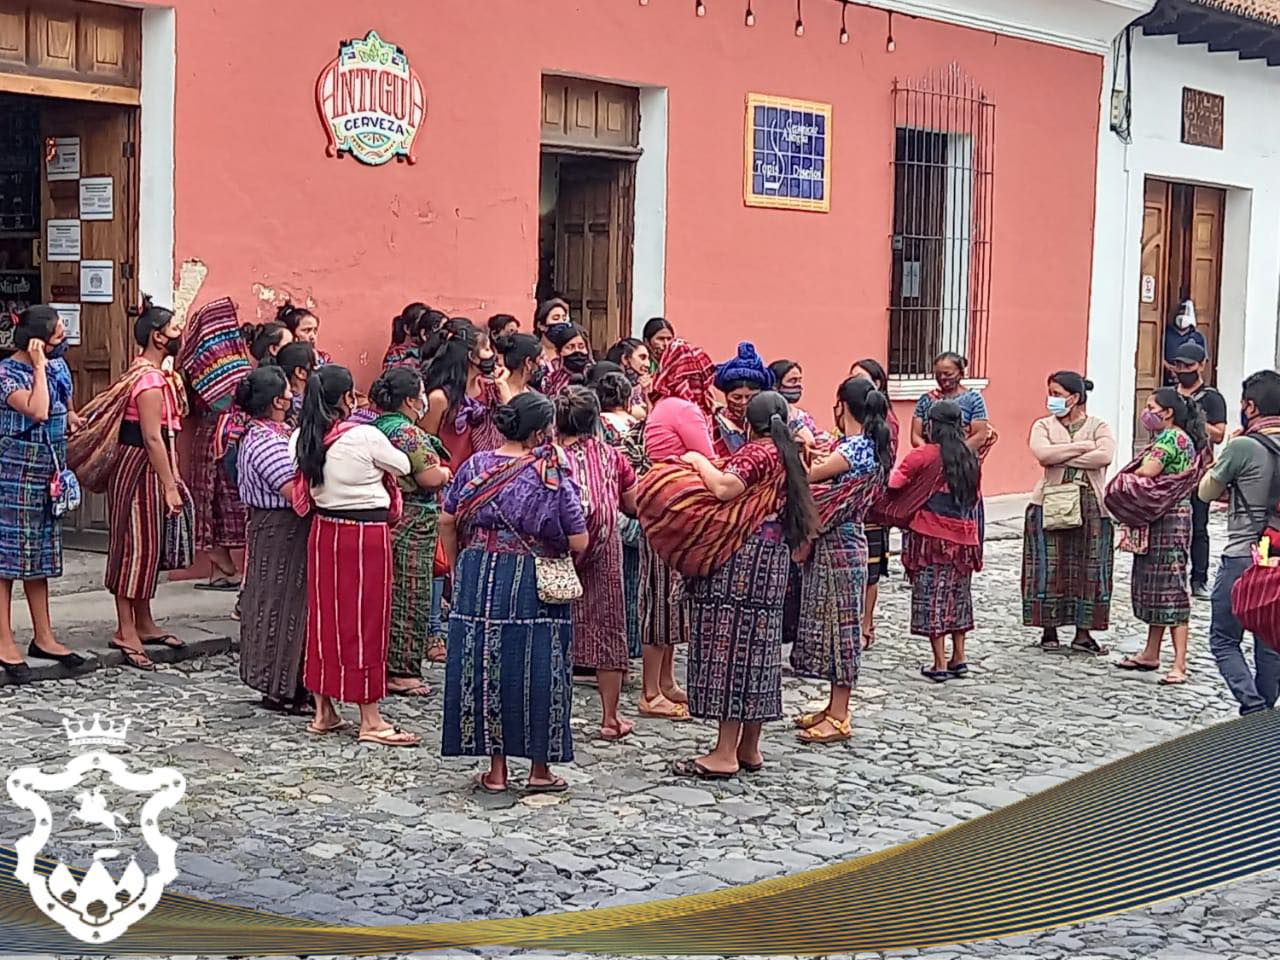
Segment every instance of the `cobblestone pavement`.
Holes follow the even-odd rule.
[[[387,716],[425,736],[429,747],[410,753],[360,747],[352,735],[309,737],[303,720],[261,713],[241,685],[230,655],[161,668],[155,675],[109,669],[82,679],[0,690],[0,728],[6,770],[23,763],[60,764],[66,748],[59,728],[61,711],[133,715],[139,766],[171,762],[188,775],[187,797],[178,813],[181,876],[171,888],[231,903],[317,918],[369,924],[510,916],[672,897],[799,871],[887,847],[978,815],[1142,747],[1235,715],[1207,649],[1207,604],[1196,605],[1191,683],[1181,688],[1158,687],[1155,676],[1120,673],[1106,659],[1041,654],[1019,622],[1017,541],[989,545],[987,569],[976,580],[979,627],[971,643],[972,678],[934,687],[917,675],[926,644],[903,634],[909,597],[896,578],[883,589],[878,645],[867,655],[856,697],[856,738],[833,748],[801,747],[782,722],[767,730],[765,773],[715,786],[675,780],[669,762],[709,745],[708,726],[640,721],[636,735],[619,745],[591,741],[598,715],[593,689],[579,686],[573,722],[579,761],[562,769],[573,787],[564,797],[479,797],[467,787],[475,763],[439,758],[439,694],[424,701],[395,700]],[[1276,955],[1280,922],[1280,876],[1272,873],[1189,899],[1069,929],[1001,941],[923,951],[922,956],[1028,958],[1196,958]],[[1128,614],[1127,568],[1120,575],[1111,643],[1118,652],[1135,650],[1143,631]],[[821,700],[819,685],[786,679],[788,713]],[[26,821],[5,800],[0,806],[0,835],[7,844],[27,830]]]

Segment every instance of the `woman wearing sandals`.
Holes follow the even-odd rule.
[[[911,582],[911,633],[929,638],[933,656],[932,664],[921,667],[921,674],[937,684],[967,674],[965,642],[974,625],[971,585],[972,574],[982,568],[982,547],[978,530],[980,460],[967,441],[961,406],[950,400],[938,400],[927,410],[924,425],[925,445],[912,450],[896,468],[890,478],[891,499],[910,500],[914,508],[901,511],[908,517],[901,560]],[[951,657],[946,656],[946,641],[949,634],[952,641]]]
[[[821,512],[824,526],[801,570],[800,613],[796,639],[791,652],[791,664],[796,675],[832,684],[826,708],[797,717],[798,738],[805,743],[826,744],[851,739],[850,697],[859,675],[862,645],[862,610],[866,581],[868,548],[862,521],[866,511],[885,488],[894,460],[887,420],[888,399],[866,379],[850,378],[839,387],[834,419],[841,437],[832,452],[813,463],[809,470],[810,483],[822,485],[814,490],[829,506]]]
[[[569,386],[556,398],[557,434],[582,497],[589,542],[577,565],[584,595],[573,603],[573,666],[594,670],[602,708],[600,739],[619,740],[632,733],[635,724],[618,716],[620,692],[629,666],[626,605],[623,584],[623,548],[619,525],[619,509],[633,515],[636,511],[634,470],[622,454],[597,436],[600,423],[600,405],[595,393],[586,387]]]
[[[730,558],[708,576],[686,578],[685,585],[690,611],[691,633],[688,678],[690,711],[695,717],[717,721],[719,734],[714,749],[700,757],[678,761],[673,768],[678,775],[727,780],[742,770],[754,773],[765,766],[760,743],[764,723],[782,717],[781,693],[783,612],[791,552],[807,543],[818,532],[818,518],[800,448],[788,425],[788,402],[776,392],[759,393],[746,405],[747,442],[719,468],[699,452],[684,455],[712,494],[723,503],[766,489],[776,509]]]
[[[1181,685],[1186,683],[1190,612],[1188,567],[1192,530],[1190,498],[1184,499],[1147,526],[1142,552],[1134,552],[1131,591],[1134,617],[1148,625],[1146,644],[1141,653],[1121,659],[1117,665],[1120,669],[1149,672],[1160,669],[1162,638],[1167,627],[1174,650],[1172,669],[1159,681],[1163,685]],[[1196,470],[1209,446],[1204,416],[1196,401],[1179,393],[1173,386],[1154,391],[1141,415],[1141,423],[1153,436],[1135,473],[1141,477],[1153,478]]]
[[[236,482],[240,499],[248,509],[245,585],[241,599],[240,640],[240,675],[243,682],[263,695],[262,706],[267,710],[303,714],[311,710],[311,699],[302,682],[302,667],[306,638],[307,545],[311,516],[299,516],[293,508],[293,487],[297,473],[289,448],[290,428],[286,420],[292,405],[291,387],[282,368],[267,365],[252,372],[236,386],[235,402],[244,415],[250,418],[236,447]]]
[[[882,579],[887,580],[889,572],[889,529],[879,524],[865,523],[864,528],[868,546],[868,565],[862,629],[862,644],[865,651],[875,644],[875,611],[878,600],[879,584]],[[877,390],[888,398],[888,379],[882,365],[872,358],[865,358],[854,363],[849,370],[849,376],[870,380]],[[896,462],[900,431],[899,421],[890,404],[886,418],[891,440],[891,448]]]
[[[448,483],[452,473],[441,461],[442,454],[448,456],[440,442],[416,425],[425,413],[427,403],[422,378],[411,366],[388,368],[372,385],[369,398],[382,413],[374,425],[410,460],[410,473],[399,480],[403,497],[403,515],[392,531],[395,588],[392,597],[389,648],[387,667],[389,692],[399,695],[426,696],[430,691],[422,676],[422,665],[430,632],[433,595],[433,561],[436,547],[439,507],[436,493]]]
[[[1113,580],[1114,531],[1112,521],[1103,505],[1106,474],[1115,457],[1115,440],[1109,425],[1087,413],[1086,402],[1093,383],[1070,371],[1059,371],[1048,378],[1047,416],[1032,424],[1029,449],[1045,470],[1031,497],[1025,516],[1022,570],[1022,608],[1024,625],[1042,629],[1041,648],[1048,651],[1062,650],[1058,629],[1070,625],[1075,629],[1071,649],[1097,656],[1108,652],[1091,634],[1108,629]],[[1079,503],[1079,520],[1061,529],[1045,530],[1045,493],[1065,485],[1068,494]]]
[[[439,532],[454,569],[454,604],[450,615],[442,743],[442,755],[487,757],[490,767],[473,778],[478,789],[495,794],[507,790],[509,782],[508,757],[526,758],[533,764],[525,787],[531,792],[563,792],[568,782],[554,774],[549,764],[573,761],[573,747],[570,729],[572,615],[569,603],[545,603],[539,595],[537,557],[563,557],[586,550],[589,542],[579,489],[569,474],[567,459],[549,440],[556,411],[551,400],[532,390],[495,409],[493,421],[507,441],[496,450],[476,454],[459,469],[445,496]]]
[[[418,736],[395,727],[382,717],[379,704],[387,693],[387,654],[391,606],[393,559],[389,521],[399,498],[397,478],[410,472],[410,461],[377,427],[351,418],[357,404],[352,377],[348,369],[331,364],[320,367],[309,377],[298,429],[290,441],[303,490],[295,490],[295,505],[314,506],[308,543],[306,648],[304,659],[304,685],[315,695],[315,715],[308,731],[317,734],[332,734],[345,726],[333,701],[353,702],[360,706],[359,741],[381,746],[414,747],[420,743]]]
[[[109,539],[104,585],[114,596],[119,626],[108,645],[122,653],[130,666],[147,671],[156,669],[143,646],[181,647],[182,642],[156,625],[151,609],[160,573],[162,531],[165,514],[177,514],[184,508],[173,447],[186,407],[180,379],[163,365],[179,353],[182,341],[182,326],[169,309],[157,307],[144,297],[143,310],[135,322],[134,337],[142,352],[125,374],[132,382],[118,437],[119,453],[107,489]]]

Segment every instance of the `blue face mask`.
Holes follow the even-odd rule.
[[[65,338],[59,343],[46,351],[46,356],[50,359],[59,359],[65,357],[70,345]]]
[[[1068,402],[1066,398],[1055,396],[1049,396],[1046,402],[1046,406],[1050,414],[1056,417],[1063,417],[1068,411]]]

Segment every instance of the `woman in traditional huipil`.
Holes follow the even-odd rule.
[[[455,570],[454,602],[450,617],[442,747],[444,755],[488,757],[490,768],[474,777],[478,789],[498,793],[508,788],[508,757],[521,757],[533,762],[525,788],[531,792],[561,792],[568,783],[553,772],[549,764],[572,761],[571,711],[572,619],[570,604],[548,604],[539,597],[535,557],[564,557],[587,548],[588,536],[579,493],[562,452],[549,442],[555,410],[550,400],[532,390],[497,408],[494,420],[507,441],[496,450],[478,453],[462,465],[446,493],[439,531]]]
[[[271,710],[304,713],[311,709],[310,697],[302,683],[302,665],[306,639],[307,555],[311,516],[299,516],[292,507],[296,470],[289,449],[291,429],[287,421],[293,395],[283,371],[274,365],[256,369],[236,387],[236,405],[249,420],[236,448],[236,481],[240,498],[248,509],[246,571],[241,599],[240,644],[240,675],[243,682],[263,695],[262,706]]]
[[[104,584],[115,598],[118,625],[109,646],[120,651],[128,664],[142,670],[156,669],[144,649],[145,645],[180,647],[182,642],[156,625],[151,609],[161,566],[161,533],[166,514],[177,514],[183,507],[175,446],[186,409],[185,388],[169,363],[181,350],[182,326],[170,310],[153,305],[147,298],[134,326],[134,337],[142,352],[126,373],[130,392],[119,434],[120,452],[107,489],[109,539]]]
[[[1086,402],[1093,383],[1070,371],[1060,371],[1048,377],[1048,416],[1032,424],[1029,449],[1044,469],[1026,511],[1023,541],[1022,582],[1023,624],[1042,629],[1041,648],[1051,651],[1060,647],[1058,629],[1067,626],[1075,628],[1071,648],[1098,656],[1108,652],[1091,634],[1108,629],[1114,564],[1114,534],[1112,521],[1103,505],[1106,473],[1115,456],[1115,440],[1109,425],[1087,413]],[[1045,489],[1073,483],[1080,503],[1080,524],[1070,529],[1046,530],[1044,520]]]
[[[305,394],[307,382],[319,365],[314,348],[311,344],[299,341],[291,343],[281,349],[276,358],[275,364],[283,371],[288,379],[292,396],[288,419],[292,424],[296,424]]]
[[[641,336],[649,352],[650,366],[651,375],[656,376],[659,369],[661,357],[667,348],[676,337],[673,325],[666,319],[662,317],[653,317],[646,322],[643,328]]]
[[[982,546],[978,531],[980,460],[968,443],[960,405],[948,400],[938,400],[927,411],[924,430],[926,444],[907,455],[890,476],[891,497],[911,498],[919,506],[910,512],[909,529],[905,532],[902,562],[912,583],[911,632],[930,639],[933,662],[921,668],[922,675],[936,683],[967,675],[966,640],[974,625],[971,578],[982,567]],[[953,644],[948,657],[946,642],[949,635]]]
[[[864,527],[868,548],[868,567],[863,619],[863,649],[869,649],[875,643],[875,610],[878,599],[878,583],[889,575],[889,530],[878,524],[866,523]],[[865,358],[852,365],[848,375],[869,380],[879,392],[888,397],[888,380],[882,365],[872,358]],[[891,439],[891,448],[896,462],[900,432],[899,421],[890,404],[886,419]]]
[[[26,651],[27,658],[56,662],[73,671],[84,667],[87,659],[61,645],[55,636],[50,617],[48,580],[63,575],[61,520],[54,516],[49,504],[49,482],[66,464],[66,440],[73,408],[71,371],[63,357],[67,348],[65,328],[56,310],[41,304],[23,310],[13,331],[15,354],[0,361],[0,667],[15,683],[30,680],[30,669],[15,642],[11,619],[12,586],[21,580],[35,634]]]
[[[391,341],[384,355],[382,363],[384,369],[405,364],[417,366],[423,359],[420,355],[422,344],[432,331],[427,328],[430,309],[425,303],[415,302],[408,305],[393,319]]]
[[[403,496],[403,515],[392,531],[395,588],[392,595],[388,666],[388,688],[391,693],[410,696],[425,696],[430,692],[422,677],[422,664],[431,630],[433,571],[439,509],[437,493],[451,478],[450,469],[441,462],[447,454],[440,442],[416,425],[424,416],[427,405],[422,378],[411,366],[389,368],[370,388],[370,399],[382,413],[374,425],[410,460],[410,472],[399,479]]]
[[[316,351],[317,361],[321,366],[332,362],[330,355],[318,347],[318,338],[320,326],[319,317],[310,309],[287,301],[277,310],[276,322],[284,326],[290,333],[293,340],[312,344]]]
[[[764,723],[782,717],[781,679],[783,606],[791,553],[818,532],[818,519],[801,450],[788,425],[788,403],[772,391],[758,394],[748,404],[744,415],[749,431],[748,441],[719,468],[702,454],[690,453],[684,457],[698,472],[709,491],[723,502],[750,495],[770,498],[765,521],[723,565],[708,576],[686,578],[691,626],[688,685],[690,710],[693,716],[718,722],[718,741],[711,753],[675,764],[677,774],[722,780],[736,775],[741,768],[753,773],[765,766],[760,743]]]
[[[715,411],[713,418],[715,449],[718,456],[725,457],[734,453],[748,442],[750,433],[745,414],[747,404],[758,392],[774,389],[774,377],[751,343],[742,342],[735,357],[717,366],[714,385],[724,396],[724,405]]]
[[[488,339],[488,335],[463,318],[452,318],[433,337],[423,349],[432,356],[423,373],[428,399],[428,411],[420,423],[424,430],[441,441],[450,454],[450,463],[457,467],[475,452],[492,449],[502,440],[490,420],[493,408],[504,399],[503,384],[494,380],[497,370],[497,357]]]
[[[537,389],[541,386],[542,370],[540,361],[541,353],[541,344],[537,338],[527,334],[516,333],[498,338],[494,342],[494,348],[502,361],[507,394],[509,399],[531,389]]]
[[[544,339],[558,350],[556,360],[551,364],[543,378],[541,389],[544,394],[553,398],[571,384],[582,385],[593,360],[585,331],[573,324],[558,324],[547,329]]]
[[[619,449],[637,474],[644,466],[634,443],[626,443],[640,423],[630,411],[631,391],[629,379],[622,374],[612,373],[595,380],[592,387],[599,399],[601,410],[601,432],[605,442]],[[640,637],[639,594],[643,532],[637,519],[622,514],[619,518],[619,530],[623,546],[623,587],[626,609],[628,654],[631,659],[641,657],[642,647]]]
[[[308,542],[306,651],[304,661],[304,683],[314,696],[316,708],[309,732],[328,735],[346,726],[335,707],[337,701],[358,703],[360,716],[359,741],[380,746],[410,747],[419,745],[418,736],[401,730],[383,719],[379,705],[387,691],[387,660],[393,569],[389,519],[399,499],[397,479],[410,471],[410,461],[376,426],[350,418],[357,405],[352,377],[346,368],[331,364],[320,367],[309,379],[298,430],[291,439],[291,449],[314,512]]]
[[[581,495],[589,542],[576,564],[584,595],[573,603],[573,664],[595,671],[602,709],[600,739],[621,740],[633,730],[634,724],[619,717],[618,706],[621,690],[629,665],[619,510],[635,515],[635,472],[619,451],[596,436],[599,428],[599,402],[594,392],[584,387],[568,387],[557,399],[557,435]]]
[[[563,299],[554,298],[538,303],[532,322],[533,335],[539,339],[542,345],[542,357],[541,364],[545,371],[550,369],[559,356],[558,347],[547,339],[546,333],[551,327],[570,323],[570,307]]]
[[[705,350],[680,340],[672,340],[664,351],[652,390],[653,405],[645,424],[643,435],[645,454],[652,461],[678,459],[690,451],[714,457],[711,430],[715,368]],[[674,669],[675,646],[689,642],[688,605],[681,599],[682,580],[649,545],[642,539],[639,618],[643,650],[642,693],[638,706],[640,715],[682,721],[690,719],[685,691],[677,684]]]
[[[1165,685],[1180,685],[1186,683],[1190,612],[1188,565],[1192,527],[1190,501],[1186,498],[1146,527],[1144,551],[1134,553],[1131,586],[1133,616],[1148,625],[1146,645],[1140,653],[1124,658],[1116,665],[1126,670],[1153,671],[1160,668],[1163,636],[1167,628],[1175,652],[1172,667],[1160,682]],[[1174,386],[1155,390],[1141,415],[1141,421],[1152,437],[1136,475],[1152,478],[1195,470],[1202,454],[1210,448],[1203,413],[1194,399],[1182,396]]]
[[[862,520],[866,511],[884,489],[894,461],[886,418],[888,401],[867,379],[849,378],[838,389],[834,421],[840,437],[831,452],[814,461],[808,473],[821,507],[823,526],[801,570],[798,634],[789,659],[796,675],[831,683],[828,704],[822,710],[797,717],[802,742],[831,743],[851,738],[850,697],[859,675],[862,646],[862,609],[867,567],[867,546]]]

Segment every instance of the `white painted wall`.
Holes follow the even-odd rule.
[[[1134,34],[1132,70],[1132,143],[1126,146],[1109,130],[1111,65],[1108,60],[1102,107],[1087,375],[1096,383],[1090,411],[1111,423],[1122,452],[1132,443],[1140,277],[1140,251],[1145,177],[1153,177],[1227,188],[1217,369],[1219,385],[1231,410],[1238,404],[1240,382],[1249,372],[1276,364],[1277,306],[1280,301],[1280,137],[1271,118],[1280,95],[1280,70],[1256,61],[1242,62],[1233,52],[1210,53],[1204,45],[1179,45],[1174,37],[1150,37]],[[1224,95],[1224,149],[1218,150],[1181,144],[1182,88],[1189,87]]]
[[[174,293],[174,226],[175,220],[174,149],[176,45],[176,12],[172,9],[147,6],[142,12],[142,37],[139,164],[140,168],[139,254],[138,273],[141,291],[151,295],[158,304],[172,304]]]
[[[639,95],[640,121],[639,145],[642,151],[636,170],[633,252],[633,274],[632,335],[638,336],[648,318],[665,315],[665,266],[667,211],[668,128],[668,92],[666,88],[641,88]]]

